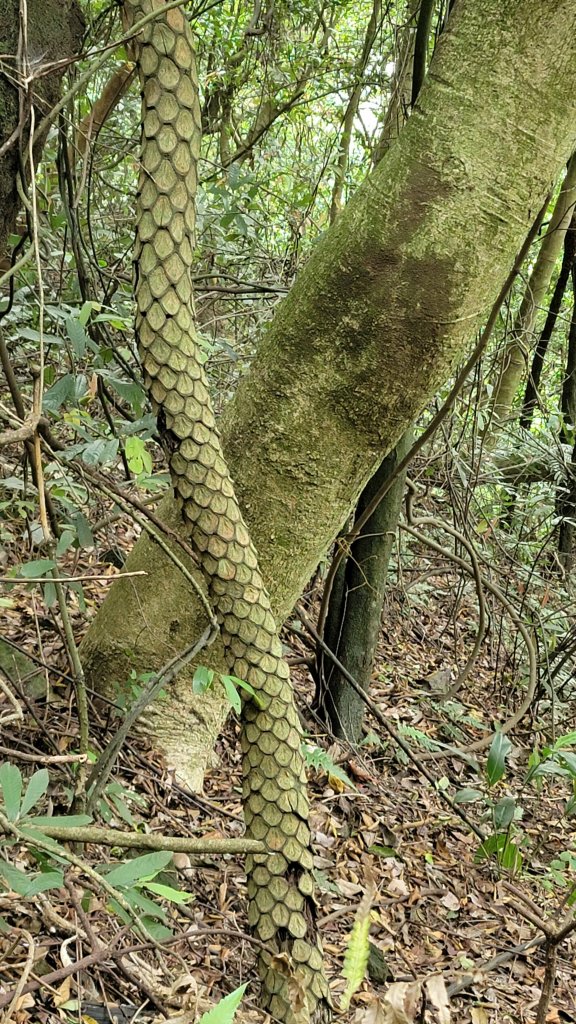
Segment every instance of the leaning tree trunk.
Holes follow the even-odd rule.
[[[417,107],[399,138],[320,241],[262,341],[252,367],[225,413],[222,426],[223,448],[256,549],[277,622],[286,616],[371,475],[449,374],[498,291],[533,220],[576,143],[576,3],[572,0],[488,0],[479,7],[475,0],[458,0],[439,43]],[[153,543],[141,539],[127,564],[148,570],[148,578],[124,579],[114,586],[88,634],[83,650],[90,685],[111,687],[134,667],[151,669],[197,634],[203,620],[192,590]],[[159,742],[180,771],[191,773],[186,744],[199,725],[206,730],[194,758],[206,757],[214,734],[201,720],[205,705],[191,695],[190,674],[184,674],[154,720]],[[178,521],[172,500],[166,499],[162,513]]]
[[[364,690],[368,692],[380,628],[389,559],[397,527],[406,475],[405,470],[394,482],[389,492],[360,531],[348,556],[341,560],[332,592],[323,596],[322,609],[328,604],[325,625],[319,623],[323,641]],[[355,743],[360,739],[364,712],[364,701],[335,664],[330,662],[323,645],[319,643],[316,656],[316,702],[320,713],[336,737]],[[410,96],[412,108],[416,102],[426,74],[434,0],[421,0],[414,42],[408,34],[405,44],[409,52],[413,52]],[[364,511],[381,488],[387,484],[408,451],[412,440],[410,428],[386,457],[361,494],[356,511],[353,532]],[[398,110],[394,121],[397,132],[403,127]],[[407,55],[403,54],[400,59],[404,80]],[[392,92],[395,96],[402,85],[399,80]],[[407,119],[409,111],[407,106],[402,113]]]
[[[192,284],[197,166],[202,135],[195,60],[190,27],[181,10],[163,12],[164,0],[125,0],[130,23],[156,9],[159,17],[147,24],[135,43],[142,94],[142,142],[136,213],[135,269],[136,333],[145,386],[155,412],[185,530],[192,542],[219,625],[226,663],[233,674],[249,683],[254,693],[242,702],[243,798],[247,835],[265,841],[269,853],[247,857],[249,920],[262,944],[258,954],[265,1006],[277,1020],[303,1023],[324,1016],[329,997],[316,930],[305,766],[301,730],[287,667],[254,549],[240,509],[217,432],[195,322]],[[281,953],[287,954],[304,995],[299,1006],[292,995]]]

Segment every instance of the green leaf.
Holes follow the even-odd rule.
[[[497,830],[504,830],[508,828],[514,819],[516,807],[516,800],[512,797],[505,797],[496,803],[493,809],[493,815],[494,825]]]
[[[204,1013],[197,1024],[232,1024],[236,1012],[247,987],[247,982],[237,988],[232,992],[221,1000],[213,1007]]]
[[[50,559],[40,559],[28,562],[20,566],[19,571],[19,575],[24,578],[35,578],[45,576],[48,572],[56,567],[56,562]]]
[[[493,786],[501,779],[504,774],[506,765],[506,759],[512,748],[511,740],[501,731],[497,731],[492,742],[488,756],[486,771],[487,780],[489,785]]]
[[[130,886],[139,881],[152,878],[168,864],[172,859],[173,854],[169,851],[158,851],[150,854],[143,855],[132,859],[106,872],[106,878],[113,886]]]
[[[229,676],[221,676],[221,678],[225,691],[227,697],[233,709],[239,714],[241,713],[241,699],[236,687]]]
[[[169,886],[153,882],[148,882],[143,884],[147,890],[173,903],[180,904],[185,904],[191,901],[195,898],[193,893],[177,890]]]
[[[125,442],[125,452],[129,467],[131,471],[138,475],[144,472],[151,473],[153,466],[151,456],[147,450],[145,442],[139,436],[129,436]]]
[[[20,812],[21,816],[26,815],[31,808],[40,800],[47,790],[49,782],[49,774],[47,769],[43,768],[35,772],[30,779],[27,786],[22,803]]]
[[[64,883],[63,874],[61,871],[48,871],[35,876],[30,882],[27,890],[25,896],[30,897],[47,890],[62,887]]]
[[[234,687],[239,688],[250,694],[257,706],[261,708],[265,706],[265,703],[261,695],[256,691],[254,689],[250,683],[233,675],[222,675],[221,677],[223,684],[225,679],[229,680]]]
[[[563,751],[557,755],[561,764],[565,766],[572,777],[576,779],[576,754],[567,751]]]
[[[54,413],[57,413],[64,404],[74,400],[76,393],[76,380],[73,374],[66,374],[58,380],[44,393],[42,402],[44,410]]]
[[[19,815],[22,789],[22,776],[18,767],[10,762],[4,762],[0,767],[0,786],[3,793],[4,807],[7,818],[12,822],[16,821]]]
[[[454,803],[471,803],[483,798],[483,794],[481,791],[471,788],[465,788],[458,791],[454,796]]]
[[[115,460],[118,450],[118,441],[115,437],[108,440],[99,439],[89,443],[83,449],[81,453],[82,460],[88,465],[109,464]]]
[[[80,360],[84,355],[87,347],[92,349],[98,351],[97,347],[92,341],[79,320],[70,316],[66,318],[65,324],[67,333],[72,345],[75,354]]]
[[[52,816],[48,815],[40,816],[35,816],[28,818],[26,824],[41,827],[54,825],[60,828],[74,828],[91,824],[92,820],[91,816],[80,814],[78,815],[72,815]]]
[[[89,522],[82,512],[78,512],[74,517],[73,522],[80,547],[85,550],[90,550],[94,548],[94,539],[91,527]]]
[[[196,668],[192,683],[193,693],[198,694],[203,694],[209,689],[213,681],[215,674],[213,670],[201,665]]]

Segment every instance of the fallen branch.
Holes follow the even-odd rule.
[[[261,841],[244,838],[209,839],[167,836],[162,834],[129,833],[95,826],[82,826],[68,827],[61,825],[38,825],[28,824],[20,822],[21,836],[29,840],[34,832],[52,839],[80,843],[93,843],[111,847],[144,849],[201,854],[223,854],[262,853],[266,852],[266,845]],[[0,833],[5,831],[0,822]]]

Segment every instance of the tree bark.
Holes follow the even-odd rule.
[[[324,633],[325,642],[359,684],[368,692],[380,629],[389,560],[397,530],[407,472],[402,472],[367,522],[343,564],[341,585],[333,590]],[[364,714],[364,703],[339,670],[320,652],[318,659],[319,690],[317,700],[323,716],[336,736],[355,743],[360,739]],[[412,431],[408,430],[380,466],[363,491],[357,509],[357,516],[361,515],[411,447]]]
[[[277,620],[283,620],[346,518],[365,483],[452,370],[499,289],[538,210],[576,144],[576,4],[571,0],[487,0],[480,9],[474,0],[459,0],[440,40],[416,109],[398,140],[318,244],[259,347],[252,366],[222,418],[223,447],[252,536]],[[89,683],[111,687],[134,667],[149,670],[162,663],[166,652],[184,648],[200,627],[201,615],[191,589],[149,540],[141,540],[129,562],[129,568],[145,567],[149,573],[143,587],[137,579],[123,580],[113,588],[82,647]],[[211,727],[201,721],[206,705],[192,697],[188,674],[156,713],[157,735],[171,762],[193,778],[186,741],[197,726],[204,727],[203,743],[193,754],[201,762],[211,747]],[[178,522],[172,501],[167,498],[161,513]],[[220,708],[212,711],[215,729]]]
[[[66,58],[73,58],[79,51],[84,28],[84,21],[79,7],[75,0],[46,0],[42,3],[36,0],[28,5],[27,33],[27,46],[24,40],[19,43],[19,5],[17,0],[0,0],[0,49],[3,65],[0,82],[0,260],[6,258],[9,234],[14,231],[17,215],[21,205],[17,189],[18,176],[22,161],[20,156],[27,151],[31,104],[37,109],[36,125],[44,114],[59,99],[61,79],[64,73]],[[39,157],[46,138],[46,133],[35,142],[35,160]],[[29,90],[24,83],[24,78],[33,75]],[[22,134],[18,129],[22,121]]]
[[[527,356],[533,347],[534,326],[538,312],[544,301],[557,260],[563,245],[565,236],[573,216],[576,199],[576,153],[571,158],[547,231],[543,238],[533,270],[530,276],[512,333],[501,360],[499,374],[492,399],[492,429],[506,420],[510,414],[517,392],[527,365]]]
[[[550,304],[547,316],[534,354],[525,392],[520,420],[520,426],[526,429],[530,429],[534,411],[537,405],[542,371],[549,343],[555,328],[570,275],[576,256],[576,212],[573,212],[571,222],[565,236],[563,259]]]

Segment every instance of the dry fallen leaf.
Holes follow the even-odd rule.
[[[420,1008],[422,996],[422,987],[420,982],[398,982],[391,985],[382,1001],[382,1017],[379,1024],[415,1024]]]
[[[440,975],[434,975],[426,980],[426,990],[427,998],[436,1011],[438,1024],[450,1024],[451,1018],[449,999],[443,977]]]

